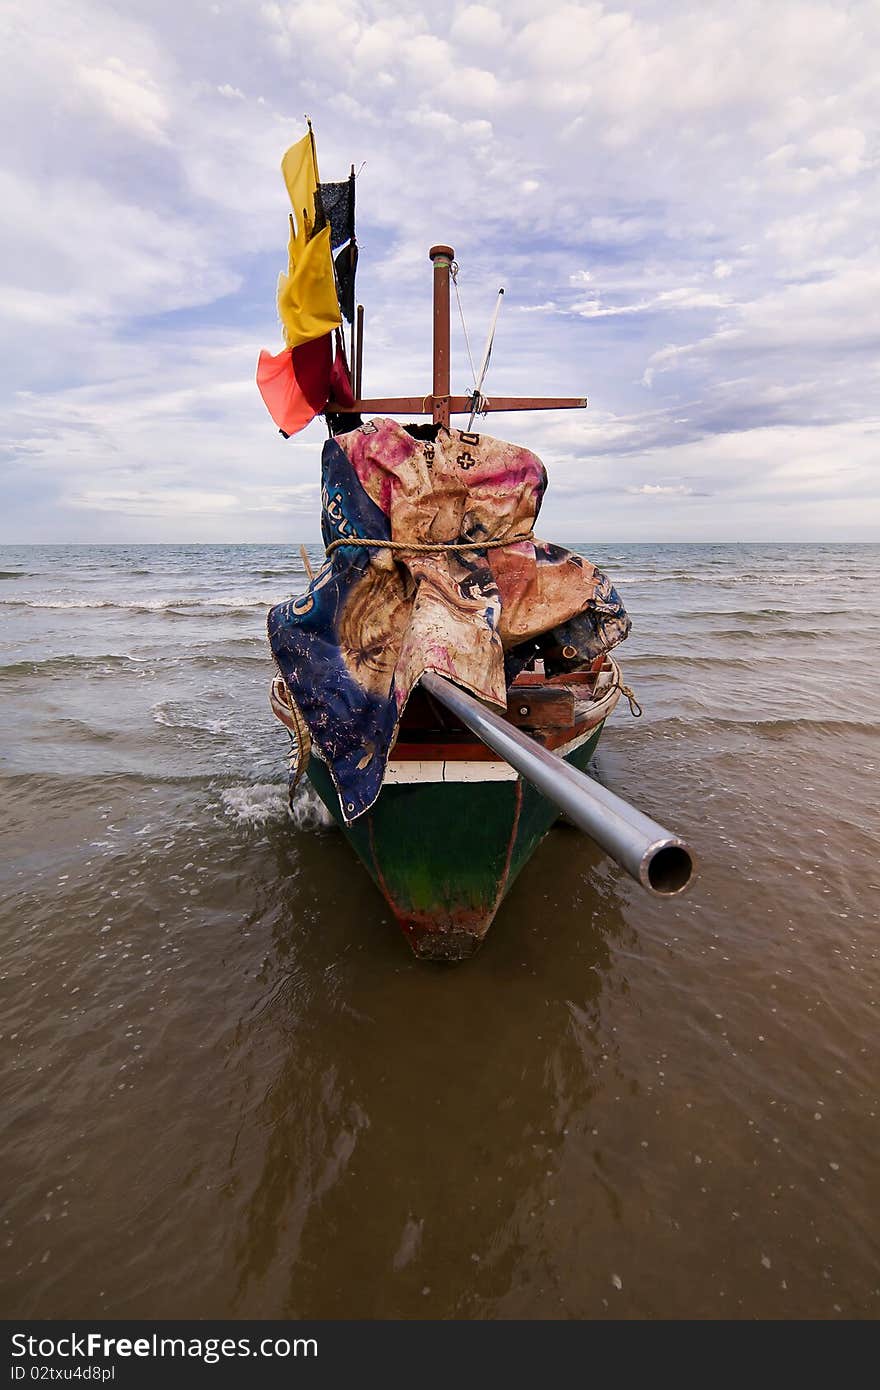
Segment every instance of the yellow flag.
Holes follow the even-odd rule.
[[[298,232],[305,240],[312,235],[315,217],[315,196],[318,180],[313,138],[311,132],[287,150],[281,161],[281,169],[295,215]]]
[[[330,241],[329,223],[309,240],[291,232],[288,273],[280,275],[278,286],[278,309],[287,346],[293,348],[330,332],[342,323],[336,290]]]

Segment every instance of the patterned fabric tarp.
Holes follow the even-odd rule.
[[[322,530],[325,545],[354,537],[411,542],[512,541],[503,548],[424,554],[344,545],[333,552],[303,594],[271,609],[267,628],[274,659],[335,781],[345,819],[350,822],[370,807],[379,793],[400,717],[414,686],[427,669],[445,675],[484,700],[505,708],[507,679],[523,664],[534,638],[551,632],[561,645],[572,641],[584,660],[610,649],[627,636],[631,624],[611,583],[590,562],[556,545],[516,538],[530,534],[548,481],[541,461],[529,450],[479,434],[441,427],[405,427],[379,417],[325,443],[322,464]]]

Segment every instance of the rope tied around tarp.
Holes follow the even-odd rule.
[[[431,543],[408,542],[367,538],[341,538],[333,541],[326,547],[325,554],[328,559],[339,548],[348,546],[379,549],[418,554],[466,552],[502,548],[524,543],[534,543],[534,532],[507,538],[471,542]]]

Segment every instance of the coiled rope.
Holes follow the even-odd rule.
[[[615,666],[617,674],[613,682],[602,688],[603,695],[617,689],[627,699],[632,717],[637,718],[643,716],[643,710],[633,690],[620,679],[620,668]]]

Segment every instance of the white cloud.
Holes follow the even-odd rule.
[[[863,158],[866,147],[866,139],[864,133],[860,130],[844,127],[821,129],[807,141],[805,148],[807,153],[824,162],[841,176],[850,176],[859,172],[864,166]]]
[[[685,485],[669,485],[645,483],[640,486],[630,486],[626,488],[627,493],[634,495],[661,496],[661,495],[674,496],[692,495],[694,489]]]
[[[682,287],[661,292],[652,298],[633,302],[610,305],[603,304],[597,292],[589,298],[571,306],[571,311],[587,318],[608,317],[630,314],[637,314],[659,309],[717,309],[725,307],[730,301],[714,292],[702,290],[697,287]]]
[[[739,6],[548,1],[538,14],[530,0],[428,6],[421,0],[283,0],[259,6],[232,0],[189,27],[169,0],[112,11],[92,0],[9,1],[15,30],[0,100],[12,138],[0,154],[3,367],[10,402],[0,446],[8,462],[6,527],[16,539],[53,517],[54,534],[117,526],[120,535],[281,538],[314,511],[321,426],[284,445],[263,410],[252,381],[257,348],[278,345],[273,283],[283,260],[286,206],[277,163],[312,115],[325,178],[366,162],[359,184],[360,296],[367,307],[367,389],[421,393],[430,386],[428,245],[448,239],[456,248],[472,345],[481,343],[500,282],[507,288],[487,391],[589,395],[589,412],[489,420],[489,427],[532,442],[551,467],[547,520],[594,527],[597,495],[616,535],[634,534],[662,510],[666,527],[701,537],[716,527],[846,527],[862,535],[871,524],[876,472],[880,256],[876,226],[878,123],[873,55],[880,41],[880,10],[866,0],[741,0]],[[471,385],[459,327],[453,322],[453,388]],[[39,519],[26,492],[39,479]]]
[[[127,516],[178,517],[182,514],[227,513],[240,504],[236,494],[210,492],[166,487],[160,491],[134,490],[91,490],[72,494],[67,501],[71,507],[122,514]]]
[[[75,72],[81,86],[96,97],[112,119],[137,134],[162,144],[167,140],[166,127],[169,115],[168,106],[156,84],[146,71],[130,68],[120,59],[111,56],[102,66],[81,66]]]
[[[457,12],[451,27],[451,37],[465,48],[490,49],[494,57],[505,42],[507,37],[502,16],[498,10],[479,4],[466,6]]]

